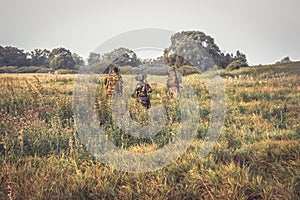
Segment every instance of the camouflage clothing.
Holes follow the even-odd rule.
[[[177,71],[175,67],[172,67],[169,69],[167,81],[167,85],[168,91],[170,96],[173,96],[177,97],[179,95],[180,91],[180,84],[182,81],[180,76]]]
[[[123,84],[122,77],[119,75],[117,70],[114,70],[117,68],[113,68],[110,73],[109,73],[105,79],[106,94],[110,99],[114,93],[121,94],[122,94]]]
[[[136,79],[140,81],[137,85],[135,91],[135,95],[137,99],[137,102],[142,104],[145,108],[149,109],[151,106],[149,93],[153,92],[151,86],[144,80],[145,76],[143,75],[141,76],[137,76]]]

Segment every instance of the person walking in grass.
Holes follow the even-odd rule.
[[[113,121],[112,116],[112,103],[111,101],[113,97],[121,96],[123,92],[123,82],[122,77],[119,72],[119,68],[116,65],[112,64],[103,72],[108,74],[105,75],[103,83],[100,79],[100,85],[98,93],[96,97],[97,99],[95,104],[95,108],[98,114],[98,117],[101,125],[108,124],[112,124]]]
[[[178,97],[180,94],[180,83],[182,82],[181,78],[179,74],[174,66],[170,66],[168,71],[167,84],[168,94],[172,97]]]
[[[119,68],[116,66],[112,65],[109,70],[109,72],[106,77],[104,81],[105,86],[106,90],[106,95],[109,99],[112,98],[113,94],[123,95],[122,94],[123,86],[123,82],[122,77],[119,73]]]
[[[151,105],[150,99],[150,95],[149,95],[152,91],[152,90],[151,86],[147,83],[147,75],[145,74],[141,74],[137,76],[136,75],[135,79],[140,82],[136,86],[134,94],[138,103],[145,107],[146,109],[150,109]]]

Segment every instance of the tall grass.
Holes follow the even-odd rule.
[[[284,73],[284,69],[277,73],[283,76],[261,76],[262,72],[256,74],[246,73],[246,68],[239,71],[225,72],[223,79],[226,85],[227,116],[220,138],[210,153],[204,158],[200,158],[198,153],[208,130],[211,112],[210,95],[207,87],[199,75],[184,76],[192,85],[198,98],[200,120],[196,138],[185,154],[171,164],[159,170],[138,174],[120,171],[99,162],[88,152],[78,136],[72,112],[72,97],[75,75],[0,75],[0,166],[0,199],[191,199],[300,199],[300,149],[299,104],[300,79],[299,73]],[[162,136],[143,140],[127,136],[116,128],[117,124],[107,121],[108,112],[100,113],[98,119],[106,128],[108,136],[121,148],[138,153],[156,151],[172,140],[174,136],[178,114],[170,99],[166,98],[164,81],[163,77],[149,76],[148,80],[153,88],[152,103],[164,106],[173,116],[167,115],[168,125],[162,131]],[[106,106],[103,93],[99,91],[96,106]],[[259,70],[269,71],[274,69],[267,67]]]

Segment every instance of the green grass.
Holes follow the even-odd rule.
[[[99,162],[87,152],[76,132],[72,110],[72,98],[75,75],[31,74],[0,75],[0,166],[0,199],[300,199],[300,128],[299,124],[300,98],[300,71],[299,62],[276,66],[259,66],[230,71],[220,71],[226,87],[227,116],[218,142],[206,157],[200,158],[198,154],[208,129],[211,112],[209,91],[200,75],[192,75],[184,77],[193,87],[198,96],[200,120],[196,138],[185,154],[171,164],[156,171],[141,173],[122,172]],[[151,140],[141,140],[134,138],[124,137],[123,133],[114,128],[114,124],[107,123],[107,133],[112,141],[128,151],[138,153],[153,152],[172,140],[172,129],[176,128],[176,123],[171,123],[162,130],[164,137],[158,137]],[[172,104],[168,102],[165,93],[164,78],[160,76],[149,76],[148,80],[154,89],[152,99],[154,104],[166,104],[168,109],[173,109]],[[98,93],[99,101],[103,100],[103,93]],[[133,77],[124,75],[125,80]],[[171,110],[175,117],[177,112]]]

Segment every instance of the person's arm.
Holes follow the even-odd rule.
[[[178,78],[178,82],[181,83],[182,83],[182,75],[179,73],[177,73]]]
[[[119,89],[121,95],[123,91],[123,81],[121,75],[119,78]]]
[[[136,98],[138,98],[139,94],[139,91],[141,87],[142,86],[138,83],[137,85],[134,93]]]
[[[106,76],[104,80],[105,89],[106,87],[107,89],[108,81],[108,76]]]
[[[151,93],[152,93],[152,89],[150,85],[148,84],[147,83],[148,92]]]
[[[170,87],[170,74],[168,74],[167,79],[166,87],[169,89]]]

